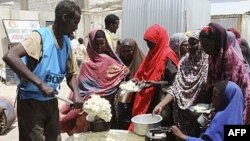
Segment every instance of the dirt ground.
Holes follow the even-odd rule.
[[[11,100],[15,101],[16,93],[16,86],[15,84],[7,85],[1,82],[0,83],[0,97],[6,97],[10,99]],[[9,129],[2,135],[0,135],[0,141],[18,141],[18,130],[17,121],[15,121]],[[70,91],[70,90],[67,86],[66,81],[64,80],[61,85],[61,89],[59,95],[62,97],[66,98]],[[68,138],[68,135],[66,133],[62,133],[61,136],[63,141]],[[59,108],[64,102],[60,100],[59,100]]]

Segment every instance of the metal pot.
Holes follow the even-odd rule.
[[[132,98],[132,92],[127,92],[121,89],[119,89],[118,94],[118,101],[121,103],[130,103]]]
[[[111,126],[110,122],[105,122],[105,121],[101,119],[97,120],[93,120],[91,116],[88,115],[86,118],[87,122],[88,120],[89,126],[89,130],[93,132],[99,132],[106,131],[110,130],[110,126]]]
[[[163,118],[159,115],[145,114],[141,114],[143,115],[138,115],[132,118],[131,120],[134,125],[134,132],[139,135],[142,135],[143,136],[147,134],[150,129],[159,127],[161,126],[161,122]]]

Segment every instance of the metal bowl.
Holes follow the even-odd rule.
[[[162,116],[158,115],[146,114],[141,114],[143,115],[138,115],[133,117],[131,120],[134,125],[134,132],[138,135],[140,135],[145,136],[150,129],[159,127],[160,125],[161,127]]]

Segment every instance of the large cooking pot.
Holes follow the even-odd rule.
[[[159,115],[145,114],[141,114],[143,115],[138,115],[133,117],[131,120],[134,125],[134,132],[139,135],[142,135],[143,136],[147,134],[150,129],[159,127],[161,126],[161,122],[163,118]]]

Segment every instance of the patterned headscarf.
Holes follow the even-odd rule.
[[[94,48],[95,42],[95,38],[98,37],[105,38],[105,34],[102,34],[102,30],[92,30],[89,34],[89,39],[87,49],[89,58],[86,62],[81,65],[80,72],[77,79],[78,81],[78,88],[79,86],[81,96],[84,102],[88,98],[93,94],[96,94],[108,99],[108,101],[110,97],[116,93],[119,84],[125,76],[125,70],[126,66],[122,63],[109,46],[107,43],[106,50],[105,54],[100,54],[96,52]],[[64,104],[60,110],[60,112],[65,115],[60,121],[61,131],[70,133],[74,132],[75,133],[80,133],[88,130],[88,127],[86,119],[86,113],[79,114],[82,109],[71,109],[70,104]],[[72,91],[68,99],[72,99],[73,96]]]
[[[176,78],[172,86],[172,93],[175,97],[177,99],[175,99],[178,103],[178,107],[184,110],[194,105],[202,89],[206,83],[207,78],[208,66],[208,55],[205,54],[200,45],[199,47],[196,51],[196,53],[194,56],[190,56],[190,54],[189,53],[181,59]],[[191,32],[188,32],[187,34],[189,38],[194,38],[198,40],[199,35],[199,31],[195,31]],[[200,57],[199,61],[197,62],[195,58]]]
[[[125,76],[125,69],[126,67],[115,54],[109,46],[107,46],[108,50],[108,54],[100,54],[95,51],[93,41],[96,35],[97,30],[94,30],[89,33],[89,40],[87,48],[88,53],[90,57],[90,60],[85,63],[81,65],[80,72],[78,78],[78,86],[80,90],[82,98],[87,96],[87,97],[91,94],[97,94],[102,96],[106,96],[111,95],[115,93],[119,84]]]
[[[200,30],[197,30],[193,31],[189,31],[184,34],[189,38],[187,39],[193,38],[197,40],[199,40],[199,36]]]

